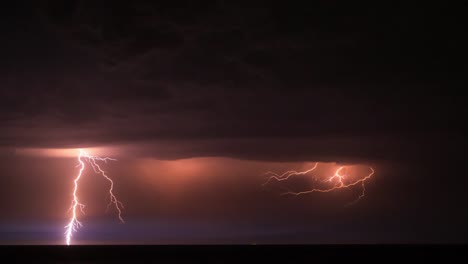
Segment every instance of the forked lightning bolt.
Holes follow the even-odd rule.
[[[89,163],[93,169],[95,173],[102,175],[110,184],[109,193],[110,201],[107,207],[109,209],[110,206],[114,205],[118,213],[118,217],[121,223],[125,223],[121,215],[122,213],[123,205],[116,197],[113,191],[114,183],[101,168],[98,162],[116,161],[117,160],[107,157],[93,156],[81,149],[79,150],[78,161],[79,171],[77,175],[74,180],[74,187],[72,195],[73,196],[72,203],[70,210],[72,214],[72,216],[68,224],[65,226],[66,230],[65,234],[66,238],[66,244],[70,245],[72,234],[78,230],[82,225],[80,221],[78,221],[78,208],[84,215],[84,209],[85,205],[80,202],[77,192],[78,191],[79,183],[85,169],[85,162]]]
[[[365,196],[365,182],[371,179],[375,172],[373,168],[369,166],[369,174],[355,179],[350,179],[347,174],[343,172],[346,168],[346,166],[341,166],[337,169],[336,169],[333,175],[325,178],[322,182],[326,184],[331,183],[331,186],[324,188],[314,188],[309,190],[297,192],[291,191],[287,191],[281,195],[292,195],[296,196],[318,192],[319,193],[326,193],[341,189],[346,189],[361,184],[361,192],[359,196],[353,201],[349,205],[353,204],[357,202]],[[294,176],[306,175],[314,171],[318,166],[318,161],[311,169],[304,171],[288,171],[282,174],[278,174],[273,172],[268,172],[264,175],[269,175],[268,179],[267,179],[263,185],[264,186],[273,180],[280,182],[285,181]]]

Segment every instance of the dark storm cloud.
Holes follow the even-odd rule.
[[[56,238],[61,238],[77,163],[72,150],[52,150],[48,148],[96,147],[94,155],[110,155],[120,161],[104,167],[115,182],[115,192],[124,204],[126,225],[109,225],[115,215],[104,216],[106,180],[99,182],[89,170],[81,186],[87,206],[83,229],[77,233],[100,240],[110,234],[122,234],[116,241],[140,243],[148,238],[155,243],[175,240],[200,242],[207,234],[195,222],[202,221],[215,232],[216,242],[229,244],[231,234],[248,235],[243,242],[251,244],[251,239],[277,243],[299,242],[325,243],[453,242],[466,240],[468,234],[465,204],[468,178],[462,168],[466,161],[466,99],[464,95],[462,49],[466,47],[461,20],[466,14],[456,14],[456,6],[446,10],[442,3],[420,5],[375,3],[359,6],[354,2],[342,5],[330,0],[305,5],[297,2],[249,1],[248,5],[225,1],[150,3],[131,1],[36,1],[32,4],[19,0],[0,8],[0,209],[0,243],[12,243],[39,229],[42,243],[45,228],[37,228],[41,221],[56,222]],[[353,208],[328,207],[334,200],[358,195],[358,190],[290,198],[279,195],[274,184],[262,189],[264,171],[280,172],[308,168],[312,161],[327,161],[368,165],[375,169],[375,175],[366,187],[366,197]],[[310,182],[308,177],[298,177],[297,190],[305,190]],[[172,161],[158,160],[202,157],[215,157]],[[238,159],[219,159],[220,155]]]
[[[2,51],[4,57],[1,83],[0,144],[6,147],[59,147],[110,144],[151,144],[162,141],[167,145],[166,156],[170,158],[203,155],[222,155],[257,159],[287,159],[325,156],[340,157],[392,158],[399,155],[415,155],[420,146],[443,137],[453,138],[460,134],[459,116],[467,111],[462,98],[457,94],[457,70],[453,65],[453,56],[459,47],[459,35],[450,33],[457,30],[456,17],[433,23],[426,17],[441,15],[438,9],[422,10],[414,7],[398,8],[388,16],[381,12],[388,7],[353,8],[358,13],[348,14],[347,7],[324,3],[311,6],[275,5],[267,2],[244,6],[219,1],[182,5],[133,3],[122,5],[113,2],[75,1],[47,1],[36,5],[29,20],[37,23],[21,24],[22,18],[7,18],[12,26],[7,32],[7,41]],[[150,154],[158,151],[146,147],[143,152]]]

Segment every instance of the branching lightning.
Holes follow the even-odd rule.
[[[102,175],[110,184],[109,192],[110,200],[107,209],[113,205],[116,209],[118,213],[118,217],[121,223],[125,223],[122,217],[122,210],[124,207],[122,203],[118,200],[113,191],[114,187],[114,183],[111,178],[108,177],[104,170],[103,171],[99,165],[99,162],[115,161],[117,160],[107,157],[93,156],[81,149],[79,150],[78,161],[79,171],[78,175],[74,178],[74,184],[72,204],[70,210],[68,210],[72,212],[72,216],[68,224],[65,226],[66,230],[65,234],[66,240],[66,244],[70,245],[72,234],[78,230],[82,225],[77,216],[78,214],[78,207],[84,215],[84,209],[85,205],[80,202],[77,192],[79,186],[79,182],[83,174],[85,167],[85,162],[89,163],[93,169],[95,173]]]
[[[281,194],[284,195],[291,195],[296,196],[314,193],[326,193],[334,191],[341,189],[348,189],[352,187],[360,185],[361,187],[361,192],[357,198],[353,201],[348,204],[349,205],[353,204],[357,202],[365,196],[365,183],[370,179],[371,179],[375,172],[373,168],[369,166],[369,173],[363,177],[352,178],[345,172],[348,166],[341,166],[337,169],[336,169],[333,175],[325,178],[322,182],[323,183],[331,186],[320,188],[313,188],[309,190],[296,192],[294,191],[288,191]],[[315,170],[318,166],[318,161],[312,168],[304,171],[288,171],[282,174],[278,174],[273,172],[268,172],[264,174],[270,177],[263,184],[263,186],[274,180],[278,182],[285,181],[294,176],[302,176],[307,175]]]

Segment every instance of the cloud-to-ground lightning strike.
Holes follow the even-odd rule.
[[[375,172],[373,168],[369,166],[370,172],[366,176],[358,178],[353,179],[349,179],[348,175],[342,171],[346,170],[346,166],[341,166],[337,169],[336,169],[333,175],[325,178],[326,179],[321,182],[326,183],[332,183],[331,187],[325,188],[314,188],[309,190],[296,192],[292,191],[287,191],[281,195],[292,195],[296,196],[318,192],[321,193],[326,193],[341,189],[345,189],[350,188],[354,186],[361,185],[361,192],[359,196],[353,201],[348,204],[349,205],[353,204],[357,202],[365,196],[365,182],[371,179]],[[304,171],[288,171],[282,174],[278,174],[273,172],[268,172],[264,174],[269,176],[263,185],[264,186],[273,180],[275,180],[279,182],[287,180],[293,176],[297,176],[306,175],[314,171],[318,165],[318,161],[312,168]]]
[[[89,163],[93,169],[95,173],[100,174],[110,183],[109,193],[110,201],[107,207],[109,209],[110,205],[114,205],[118,213],[118,217],[121,223],[125,223],[121,215],[122,213],[123,205],[116,197],[113,191],[114,183],[101,168],[98,163],[99,162],[115,161],[116,160],[108,157],[93,156],[80,148],[78,158],[79,165],[79,170],[78,174],[74,180],[74,184],[72,204],[71,208],[72,216],[68,224],[65,226],[66,230],[65,234],[66,238],[66,244],[70,245],[72,234],[82,225],[77,216],[78,212],[78,207],[84,215],[84,209],[85,205],[81,203],[78,197],[77,190],[78,192],[79,182],[83,174],[85,167],[85,162]]]

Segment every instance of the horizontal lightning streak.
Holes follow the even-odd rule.
[[[323,182],[335,182],[333,186],[329,188],[314,188],[310,190],[302,191],[298,192],[290,191],[285,192],[281,194],[282,196],[289,195],[297,196],[302,195],[314,193],[326,193],[331,192],[336,190],[349,188],[358,185],[360,182],[362,190],[360,194],[356,200],[352,201],[349,205],[353,204],[357,202],[365,196],[365,182],[369,180],[375,173],[374,169],[370,167],[370,172],[367,176],[353,180],[347,183],[344,182],[347,178],[346,175],[341,172],[347,167],[345,166],[340,166],[331,177],[326,178]],[[264,186],[273,180],[275,180],[279,182],[287,180],[293,176],[301,175],[305,175],[315,170],[318,165],[318,161],[311,169],[304,171],[300,172],[294,171],[288,171],[280,175],[273,172],[268,172],[264,174],[271,175],[262,186]]]
[[[273,172],[268,172],[264,174],[267,175],[271,175],[273,176],[269,177],[265,183],[263,183],[263,187],[264,186],[274,179],[278,181],[283,181],[287,180],[291,177],[293,176],[304,175],[309,173],[317,168],[318,164],[318,162],[310,169],[302,172],[292,171],[288,171],[280,175],[277,174]]]

